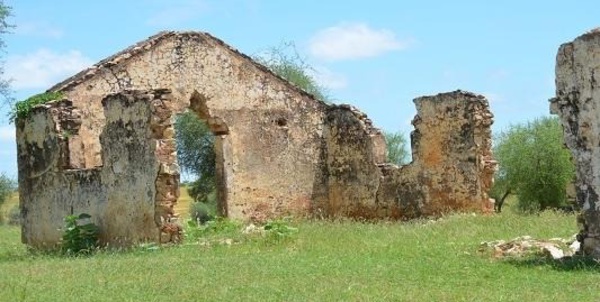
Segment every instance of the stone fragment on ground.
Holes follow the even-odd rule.
[[[545,240],[539,239],[535,239],[530,236],[521,236],[508,241],[503,240],[485,241],[480,244],[479,252],[484,252],[491,251],[493,257],[500,258],[505,258],[509,257],[513,258],[518,257],[522,257],[532,255],[542,255],[554,259],[561,259],[565,257],[570,257],[579,251],[579,243],[573,235],[570,239],[558,238],[553,238]]]

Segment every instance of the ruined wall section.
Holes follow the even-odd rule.
[[[305,213],[310,206],[315,175],[318,171],[322,126],[326,105],[303,92],[212,36],[198,32],[185,33],[165,32],[153,37],[99,63],[78,75],[53,87],[52,91],[62,91],[80,107],[83,115],[80,135],[72,137],[75,147],[70,149],[72,166],[84,168],[103,166],[102,152],[98,139],[98,130],[103,128],[105,119],[100,101],[104,95],[127,89],[152,89],[171,88],[174,102],[170,106],[170,110],[175,113],[182,112],[190,106],[190,100],[199,99],[197,106],[192,106],[195,111],[206,120],[216,136],[218,163],[217,172],[222,173],[218,180],[220,208],[230,217],[247,219],[258,212],[271,216]]]
[[[22,223],[22,241],[34,247],[41,248],[52,248],[60,241],[61,235],[60,229],[63,225],[63,220],[66,215],[87,211],[98,206],[96,201],[106,195],[105,187],[101,185],[101,177],[99,169],[91,169],[83,171],[74,171],[69,169],[68,162],[68,136],[77,134],[78,112],[67,99],[35,107],[26,119],[18,118],[16,122],[18,155],[19,194]]]
[[[416,129],[411,134],[413,161],[410,166],[417,171],[424,192],[429,196],[422,210],[425,215],[447,212],[453,209],[460,209],[466,211],[491,211],[492,205],[487,194],[491,186],[496,163],[492,158],[491,126],[493,122],[493,116],[489,109],[489,103],[483,96],[461,91],[457,91],[433,96],[420,97],[414,100],[418,112],[412,123]]]
[[[324,171],[327,196],[320,207],[329,216],[345,216],[365,218],[382,218],[407,219],[425,216],[433,216],[452,211],[491,211],[492,205],[487,194],[491,186],[496,164],[491,155],[491,126],[493,119],[487,100],[483,96],[461,91],[414,99],[418,112],[413,121],[415,129],[411,134],[413,161],[408,165],[400,167],[382,162],[386,152],[381,152],[377,146],[386,146],[377,142],[383,136],[375,134],[370,125],[366,126],[363,117],[346,108],[334,108],[329,112],[324,135],[326,146]]]
[[[106,239],[109,243],[127,246],[139,241],[157,241],[158,230],[163,220],[172,216],[178,193],[179,171],[174,153],[174,145],[170,111],[164,109],[170,101],[170,94],[168,90],[154,90],[152,91],[127,91],[107,96],[102,102],[107,122],[100,136],[103,160],[102,175],[103,185],[107,187],[107,199],[97,201],[105,206],[99,214]]]
[[[582,209],[579,239],[582,243],[583,252],[600,259],[600,126],[598,122],[600,118],[600,88],[598,82],[600,75],[600,30],[596,29],[579,37],[572,42],[561,45],[556,58],[556,97],[551,100],[550,111],[560,117],[564,130],[565,143],[572,153],[576,166],[576,190],[577,200]]]
[[[370,210],[376,206],[376,197],[381,174],[377,165],[385,162],[386,156],[385,138],[382,132],[373,126],[371,120],[356,108],[348,105],[333,106],[328,110],[323,132],[324,150],[322,161],[324,166],[323,179],[317,179],[326,187],[322,190],[316,190],[315,199],[315,205],[319,211],[329,215],[349,217],[371,217]],[[323,196],[316,195],[320,191]]]
[[[160,90],[147,92],[133,91],[107,96],[102,102],[107,123],[98,137],[102,147],[103,167],[88,169],[75,169],[62,165],[61,157],[68,146],[64,144],[64,125],[79,123],[72,118],[79,109],[72,106],[70,101],[55,102],[35,108],[27,119],[17,121],[19,156],[19,182],[21,213],[24,220],[22,227],[22,241],[36,248],[50,248],[59,243],[64,216],[71,214],[87,213],[92,216],[91,220],[100,227],[102,243],[114,246],[128,246],[136,242],[157,240],[162,217],[167,217],[172,211],[173,201],[178,193],[178,169],[173,152],[172,126],[169,112],[161,111],[170,100],[169,91]]]

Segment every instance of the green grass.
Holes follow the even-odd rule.
[[[481,241],[512,238],[526,234],[536,238],[569,237],[576,232],[575,216],[551,213],[529,216],[518,216],[507,209],[503,214],[490,216],[452,215],[435,222],[422,221],[405,223],[387,222],[374,223],[310,221],[291,223],[300,230],[287,240],[279,242],[261,239],[246,240],[230,245],[216,243],[215,237],[244,237],[227,233],[211,235],[213,245],[184,244],[178,247],[155,249],[138,249],[127,252],[102,252],[90,257],[72,258],[28,253],[19,242],[19,230],[12,227],[0,227],[0,301],[554,301],[596,301],[600,290],[600,267],[594,261],[574,260],[561,262],[537,258],[501,260],[477,252]]]

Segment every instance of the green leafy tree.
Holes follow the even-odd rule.
[[[188,111],[178,116],[175,123],[178,160],[183,172],[199,177],[190,184],[188,192],[194,200],[206,202],[210,193],[214,190],[215,172],[216,167],[215,162],[214,138],[206,122],[199,119],[195,113]]]
[[[501,212],[502,202],[510,192],[518,196],[518,207],[521,211],[530,212],[559,207],[566,202],[566,186],[574,178],[574,168],[569,151],[563,146],[563,139],[562,128],[557,118],[553,117],[542,117],[531,122],[511,126],[508,131],[503,132],[498,136],[494,152],[499,164],[499,170],[496,175],[494,187],[491,192],[493,198],[499,199],[500,203],[496,210]]]
[[[254,57],[255,60],[268,68],[274,73],[286,80],[292,83],[301,89],[315,96],[316,98],[327,102],[330,101],[327,93],[327,89],[318,83],[314,76],[317,72],[298,52],[293,42],[284,42],[279,46],[271,48],[262,54]]]
[[[11,178],[4,174],[0,174],[0,209],[4,203],[10,198],[11,194],[13,194],[16,188],[15,183]],[[1,211],[0,212],[0,224],[2,224],[4,219],[4,218]]]
[[[7,20],[12,14],[12,8],[6,4],[4,0],[0,0],[0,35],[4,35],[10,33],[10,30],[15,26],[11,24]],[[0,96],[4,99],[6,103],[12,103],[12,92],[10,88],[10,79],[5,79],[4,74],[4,68],[3,64],[0,64]],[[0,51],[4,50],[6,46],[4,39],[0,37]]]
[[[5,174],[0,174],[0,205],[7,201],[10,196],[15,190],[15,184],[14,180],[9,177]]]
[[[409,163],[410,159],[410,155],[408,150],[407,141],[403,133],[399,131],[400,132],[387,132],[387,130],[384,134],[386,140],[387,154],[387,161],[400,166]]]

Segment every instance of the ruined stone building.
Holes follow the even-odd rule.
[[[596,29],[560,46],[556,59],[556,97],[551,100],[550,106],[551,112],[558,115],[561,119],[564,130],[565,143],[572,153],[576,168],[576,198],[582,209],[580,220],[580,230],[579,239],[582,243],[582,250],[589,255],[600,258],[600,115],[600,85],[598,81],[600,76],[600,29]]]
[[[400,167],[385,163],[386,151],[384,136],[363,113],[348,105],[329,105],[302,91],[209,34],[197,32],[162,32],[106,59],[53,87],[48,91],[63,92],[64,99],[36,107],[28,116],[17,120],[18,160],[23,242],[35,247],[51,246],[59,242],[62,219],[69,214],[88,213],[101,229],[101,241],[116,245],[128,245],[139,241],[156,240],[161,223],[173,214],[173,206],[178,197],[179,175],[174,137],[173,119],[178,114],[190,109],[206,122],[215,136],[218,204],[221,214],[237,219],[247,219],[310,215],[405,219],[427,215],[436,215],[449,210],[481,211],[489,208],[488,191],[495,165],[491,157],[490,127],[492,120],[487,101],[482,96],[460,91],[415,99],[418,115],[413,120],[413,163]]]

